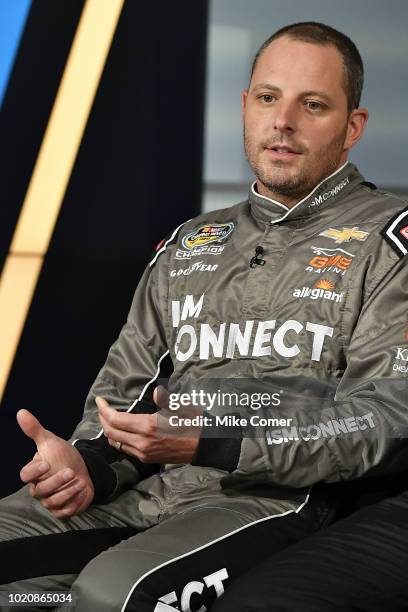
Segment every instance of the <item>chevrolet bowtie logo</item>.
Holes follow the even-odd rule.
[[[351,228],[343,227],[341,230],[330,228],[319,234],[321,236],[327,237],[332,239],[338,244],[345,242],[349,242],[354,239],[361,241],[365,241],[370,233],[365,232],[356,227]]]

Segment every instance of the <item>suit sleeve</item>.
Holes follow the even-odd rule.
[[[116,342],[112,345],[105,363],[94,382],[86,400],[83,417],[73,433],[72,442],[83,457],[95,487],[95,503],[105,503],[115,498],[124,490],[139,480],[148,476],[158,470],[159,466],[155,464],[144,464],[135,458],[119,452],[110,446],[102,432],[94,397],[101,396],[115,408],[137,413],[151,413],[156,411],[152,396],[157,377],[163,374],[161,368],[168,359],[168,351],[162,313],[163,300],[160,291],[158,279],[160,258],[148,266],[136,290],[127,320]]]
[[[244,430],[229,438],[206,438],[204,433],[194,462],[200,465],[211,465],[232,472],[224,481],[232,482],[237,478],[253,478],[255,474],[263,479],[283,486],[302,487],[321,481],[332,482],[355,479],[364,475],[386,474],[406,470],[408,466],[408,445],[406,440],[408,429],[408,259],[406,255],[392,267],[377,286],[363,306],[346,352],[346,368],[334,394],[319,405],[306,410],[304,399],[285,407],[285,417],[291,417],[299,438],[276,443],[266,436],[247,437]]]

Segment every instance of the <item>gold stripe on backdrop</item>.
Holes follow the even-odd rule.
[[[0,281],[0,402],[3,395],[42,265],[55,225],[80,144],[123,5],[125,0],[87,0],[82,13],[67,62],[25,198]]]

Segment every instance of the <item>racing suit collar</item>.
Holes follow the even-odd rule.
[[[324,179],[306,196],[291,208],[277,201],[257,193],[256,188],[256,181],[253,182],[249,191],[249,201],[252,214],[259,220],[269,223],[277,223],[287,219],[290,220],[308,216],[329,205],[335,204],[339,198],[348,193],[358,184],[363,182],[364,178],[352,163],[347,162],[333,173]]]

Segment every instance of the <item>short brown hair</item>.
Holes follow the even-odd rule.
[[[287,36],[293,39],[320,45],[324,46],[333,45],[340,53],[342,57],[345,73],[345,92],[347,97],[348,113],[359,106],[364,82],[364,68],[361,56],[356,46],[351,39],[344,34],[330,26],[317,22],[299,22],[283,27],[270,36],[261,46],[257,52],[252,65],[251,74],[251,79],[260,56],[267,47],[275,40],[283,36]]]

